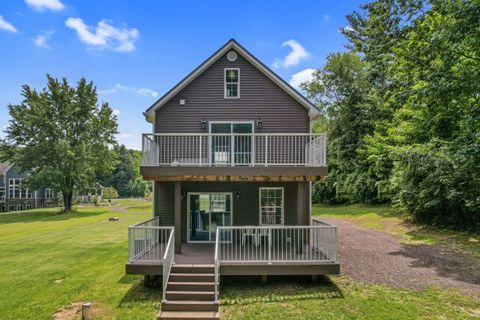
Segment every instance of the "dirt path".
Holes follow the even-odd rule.
[[[324,220],[339,226],[340,250],[340,260],[343,274],[348,275],[354,279],[368,283],[379,283],[401,288],[422,289],[431,285],[447,288],[455,288],[467,293],[480,297],[480,261],[465,253],[459,252],[442,245],[416,245],[399,243],[398,239],[384,232],[361,227],[349,221],[331,218],[324,218]]]
[[[131,206],[115,206],[109,207],[109,211],[116,212],[129,212],[145,214],[150,214],[153,212],[149,211],[141,211],[127,210],[127,207],[135,207],[135,205]],[[139,204],[138,206],[140,206]]]

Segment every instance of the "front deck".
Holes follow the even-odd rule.
[[[210,244],[203,244],[183,243],[181,254],[175,254],[170,264],[212,265],[217,264],[219,275],[281,275],[304,274],[338,274],[340,269],[337,257],[337,231],[336,226],[328,225],[314,219],[311,226],[253,227],[218,227],[217,232],[217,242]],[[130,258],[126,266],[126,274],[163,275],[165,260],[165,255],[168,250],[168,240],[173,232],[173,228],[167,227],[151,227],[132,226],[130,231],[129,248]]]

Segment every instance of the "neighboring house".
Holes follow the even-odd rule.
[[[47,189],[30,190],[26,187],[21,185],[26,176],[24,173],[20,173],[15,167],[15,166],[7,162],[5,162],[0,164],[0,212],[25,210],[37,208],[52,207],[57,204],[55,195],[53,189],[45,188]]]
[[[95,182],[92,186],[86,189],[82,192],[78,192],[74,194],[74,199],[80,204],[89,204],[94,202],[95,201],[101,201],[103,198],[103,194],[105,187],[100,184],[101,183]]]
[[[311,182],[320,180],[327,174],[326,157],[326,135],[311,133],[311,121],[319,115],[319,110],[303,96],[242,47],[234,40],[230,40],[143,113],[153,127],[153,133],[143,135],[143,155],[141,173],[145,178],[154,182],[153,201],[154,219],[129,227],[129,260],[126,266],[126,273],[150,275],[162,275],[164,288],[161,318],[182,317],[178,314],[172,316],[168,311],[210,311],[212,319],[217,317],[220,275],[261,275],[265,281],[267,275],[311,275],[339,273],[340,268],[337,257],[337,228],[311,218]]]

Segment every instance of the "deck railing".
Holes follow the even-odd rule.
[[[169,278],[172,266],[174,262],[175,253],[174,250],[174,241],[175,243],[174,234],[174,230],[172,227],[163,258],[163,270],[162,281],[163,297],[163,301],[166,301],[166,292]]]
[[[142,166],[149,166],[326,166],[326,134],[287,133],[269,134],[258,133],[250,134],[213,134],[165,133],[160,134],[143,134],[142,149]]]
[[[216,240],[216,248],[218,245],[218,259],[220,264],[235,264],[239,263],[244,264],[254,263],[281,264],[298,264],[312,262],[337,262],[337,227],[332,225],[323,225],[301,226],[252,226],[230,227],[218,227],[218,234]]]
[[[156,217],[149,220],[133,225],[128,228],[128,261],[131,263],[139,259],[146,261],[154,261],[163,260],[169,239],[173,231],[173,227],[163,227],[159,226],[159,218]]]

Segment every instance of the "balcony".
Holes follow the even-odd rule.
[[[316,177],[313,179],[303,178],[307,181],[317,180],[326,174],[326,134],[286,133],[222,134],[212,133],[162,133],[160,134],[143,134],[142,149],[142,174],[147,178],[165,177],[174,175],[237,176],[291,176]]]

